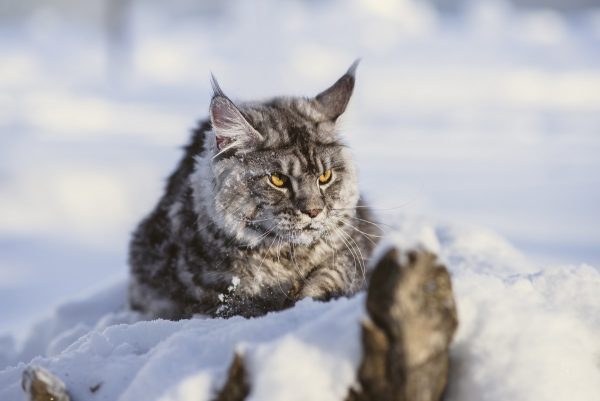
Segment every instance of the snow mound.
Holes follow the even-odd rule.
[[[249,371],[251,389],[250,400],[342,400],[353,380],[361,357],[360,322],[365,315],[363,294],[326,303],[304,300],[291,309],[253,319],[194,319],[175,322],[161,320],[143,321],[135,314],[124,310],[126,285],[119,283],[88,299],[64,305],[49,319],[35,326],[21,350],[16,352],[8,339],[0,342],[0,362],[11,365],[0,372],[0,400],[24,400],[19,380],[27,362],[45,367],[63,380],[75,401],[95,400],[120,401],[136,400],[187,401],[209,400],[222,384],[235,351],[243,354]],[[424,219],[397,219],[386,246],[393,244],[402,249],[418,246],[436,250],[452,273],[460,324],[451,351],[451,372],[447,400],[598,400],[600,388],[600,271],[590,266],[567,266],[538,270],[506,242],[494,234],[479,229],[431,222]]]

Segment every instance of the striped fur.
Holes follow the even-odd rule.
[[[211,103],[210,118],[195,131],[182,159],[168,181],[165,193],[154,210],[140,224],[134,233],[130,247],[131,284],[129,296],[131,307],[154,317],[177,319],[199,314],[226,317],[234,315],[254,316],[291,306],[303,296],[323,300],[352,294],[365,287],[366,263],[377,238],[368,210],[360,200],[354,164],[336,130],[336,120],[346,107],[353,89],[355,65],[333,85],[314,98],[276,98],[267,102],[235,104],[227,98],[214,80],[215,92]],[[276,188],[268,179],[274,171],[289,177],[285,188]],[[333,173],[332,180],[325,185],[319,185],[318,177],[329,168]],[[317,216],[312,217],[301,211],[322,210]]]

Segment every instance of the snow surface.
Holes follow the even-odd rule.
[[[358,161],[362,187],[384,221],[390,243],[408,247],[420,242],[440,253],[452,272],[461,322],[452,353],[453,364],[449,400],[600,400],[600,223],[600,10],[564,15],[551,10],[517,11],[502,1],[469,1],[464,13],[443,16],[423,1],[368,0],[221,2],[134,2],[122,42],[111,44],[102,28],[102,0],[89,0],[82,18],[72,16],[80,6],[73,4],[65,18],[47,3],[21,22],[0,23],[0,337],[0,397],[1,401],[21,400],[18,381],[25,362],[40,363],[62,377],[77,396],[89,397],[88,387],[103,383],[94,400],[145,399],[202,400],[219,383],[235,349],[245,352],[252,366],[253,399],[310,399],[308,392],[319,391],[319,399],[340,399],[359,361],[358,323],[363,315],[362,297],[323,304],[305,301],[294,309],[255,320],[197,320],[178,322],[144,322],[124,310],[126,274],[125,258],[129,232],[158,199],[165,178],[176,163],[194,120],[206,116],[210,94],[209,69],[217,75],[225,92],[239,99],[257,99],[279,94],[313,95],[334,81],[360,55],[356,92],[343,121],[343,131]],[[53,316],[27,329],[58,305]],[[493,231],[464,226],[465,222],[488,227]],[[417,216],[442,216],[451,222]]]
[[[20,360],[48,368],[64,381],[76,401],[93,400],[130,401],[145,400],[201,401],[209,399],[222,384],[235,351],[246,357],[252,391],[249,400],[341,400],[354,380],[361,354],[360,321],[365,315],[363,294],[326,303],[303,300],[292,309],[253,319],[196,319],[177,321],[141,321],[134,313],[125,311],[126,287],[122,281],[87,299],[64,304],[53,316],[34,327],[20,353],[5,356],[4,364],[13,365],[0,372],[0,399],[10,401],[23,399],[19,381],[25,364],[15,362]],[[460,325],[451,352],[451,375],[447,400],[551,400],[596,401],[600,391],[600,271],[586,265],[538,270],[505,241],[492,233],[472,227],[450,225],[419,218],[392,217],[388,243],[402,248],[420,246],[436,250],[451,270],[458,308]],[[101,388],[93,394],[89,389],[99,384]]]

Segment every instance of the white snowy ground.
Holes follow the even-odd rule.
[[[242,352],[248,362],[251,390],[250,400],[342,400],[353,380],[361,355],[359,322],[364,315],[364,295],[322,304],[305,299],[292,309],[255,319],[196,319],[180,321],[137,321],[134,314],[124,311],[126,285],[120,282],[85,300],[64,304],[53,316],[35,327],[20,355],[6,356],[15,360],[29,361],[47,368],[64,380],[75,401],[94,400],[121,401],[154,400],[207,401],[222,384],[234,351]],[[457,298],[460,325],[452,350],[451,375],[447,400],[551,400],[596,401],[600,391],[600,272],[586,264],[538,271],[501,238],[483,230],[429,222],[423,219],[395,218],[391,241],[404,249],[420,244],[436,251],[451,269]],[[19,381],[25,364],[21,363],[0,372],[0,400],[22,400]],[[100,385],[96,393],[89,390]]]
[[[563,16],[549,10],[517,12],[502,2],[473,2],[464,15],[442,16],[422,2],[353,0],[310,2],[264,0],[221,2],[195,13],[185,1],[174,2],[168,10],[147,1],[133,7],[128,43],[109,48],[93,12],[83,20],[42,10],[23,23],[0,23],[0,370],[0,400],[20,400],[17,384],[23,365],[39,354],[35,362],[53,369],[80,397],[100,381],[104,384],[92,399],[119,400],[144,398],[205,399],[208,389],[220,378],[234,348],[246,349],[253,366],[254,400],[311,399],[306,391],[319,391],[319,399],[338,399],[359,361],[357,324],[363,312],[361,298],[322,305],[306,301],[292,310],[255,320],[164,322],[139,322],[120,310],[125,298],[126,251],[129,232],[155,202],[194,121],[205,117],[209,99],[208,70],[214,71],[228,95],[247,100],[279,94],[313,95],[334,81],[358,55],[362,57],[356,92],[344,120],[344,132],[356,156],[365,193],[403,242],[420,238],[439,249],[453,275],[461,322],[454,347],[450,396],[451,400],[598,400],[600,388],[600,116],[600,11]],[[76,296],[84,301],[63,304],[49,320],[28,332],[32,322],[50,314],[54,306]],[[465,224],[485,226],[507,238],[519,251],[497,236]],[[100,0],[89,0],[84,7],[100,4]]]

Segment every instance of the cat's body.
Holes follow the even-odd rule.
[[[216,85],[210,111],[211,118],[196,130],[182,160],[168,181],[166,192],[152,213],[142,222],[133,235],[130,251],[131,270],[130,301],[132,307],[155,317],[175,319],[201,314],[226,317],[234,315],[255,316],[290,306],[299,299],[309,297],[322,300],[355,293],[366,285],[366,262],[377,240],[367,207],[360,200],[353,163],[335,131],[335,121],[345,109],[353,89],[355,64],[351,69],[330,88],[314,98],[276,98],[268,102],[234,105]]]

